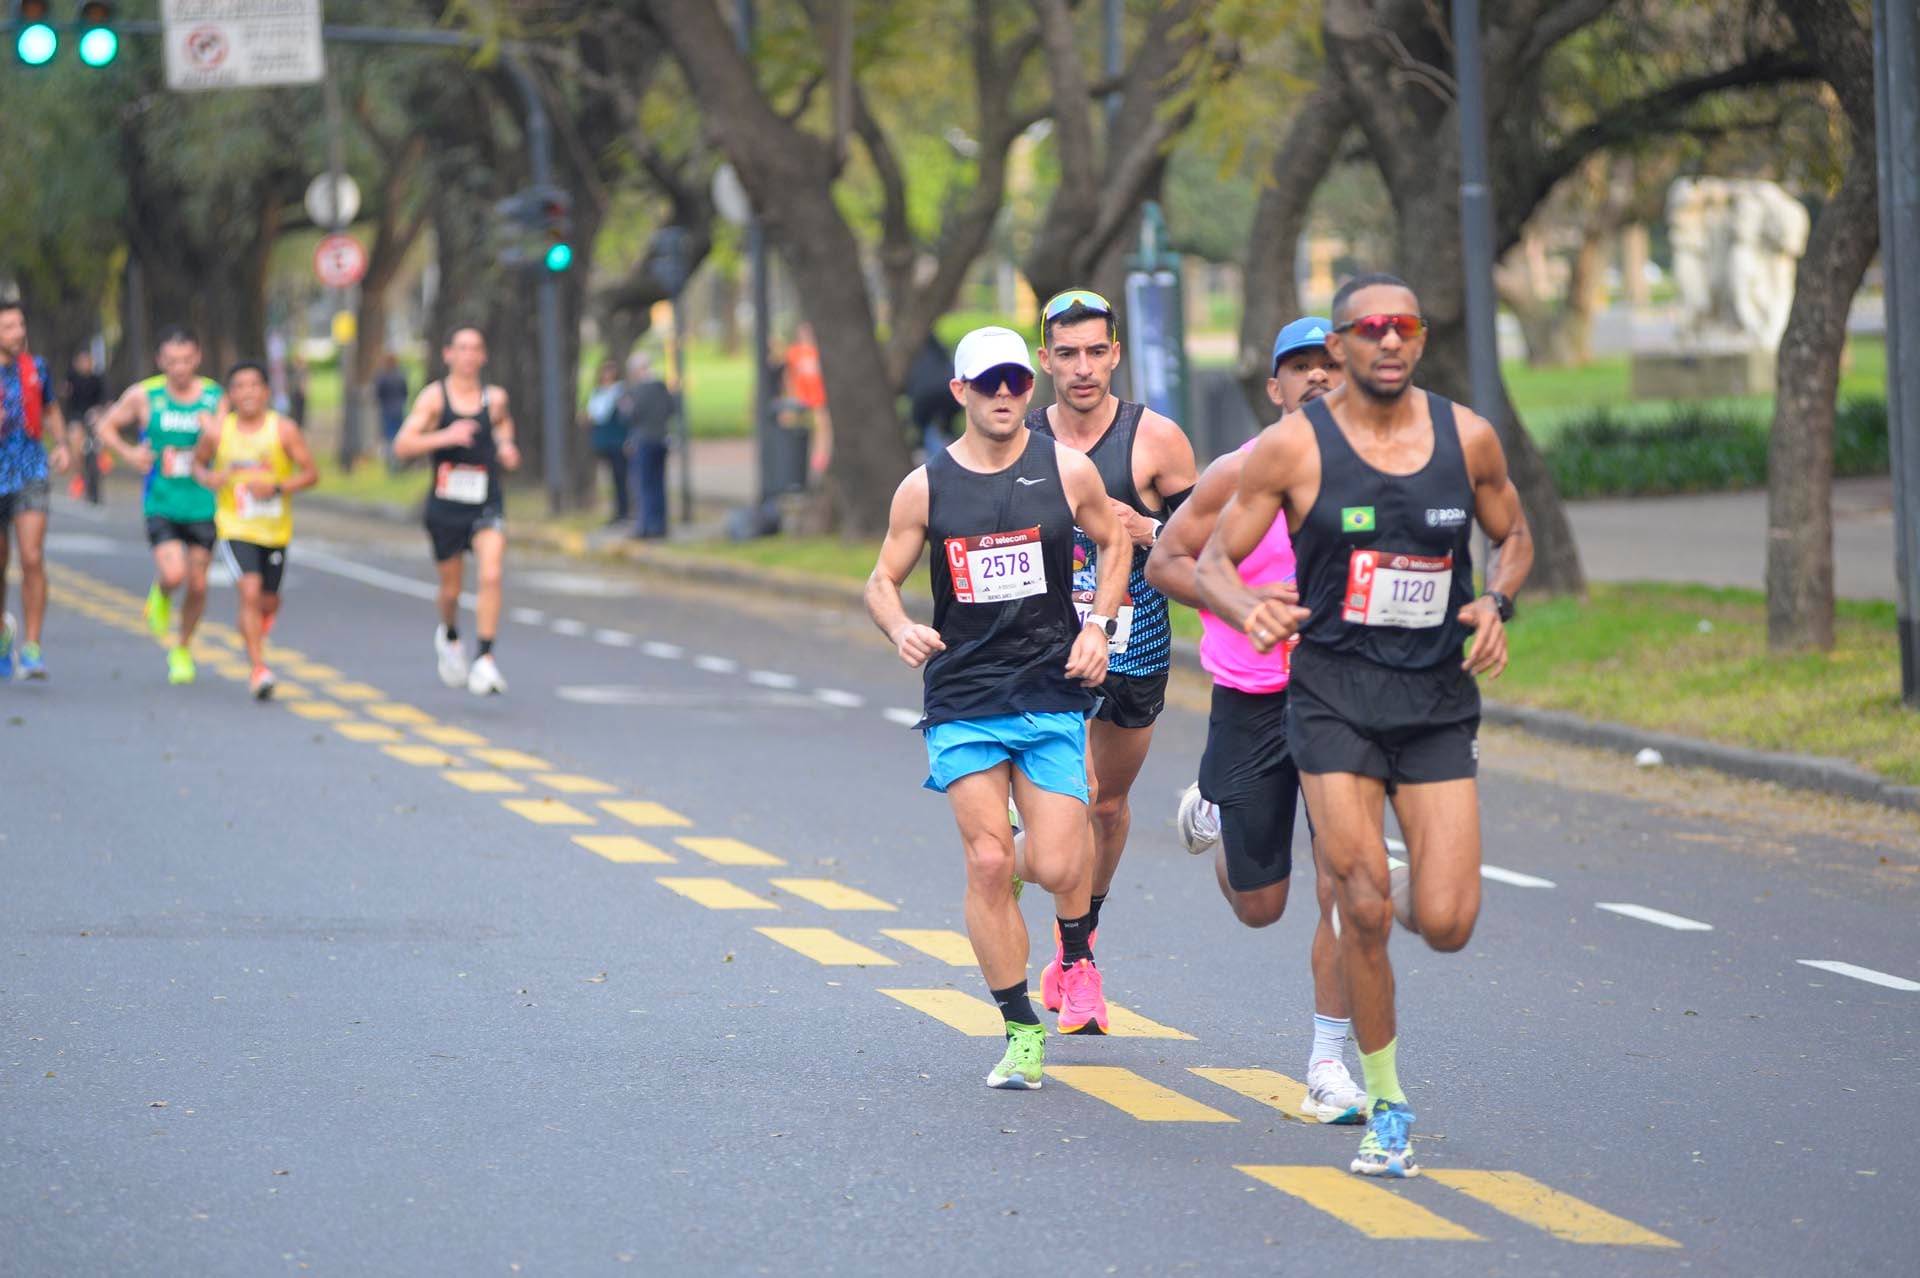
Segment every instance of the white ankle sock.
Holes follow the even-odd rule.
[[[1350,1020],[1345,1018],[1332,1018],[1315,1013],[1314,1018],[1313,1044],[1310,1052],[1309,1068],[1323,1061],[1343,1062],[1345,1044],[1350,1028]]]

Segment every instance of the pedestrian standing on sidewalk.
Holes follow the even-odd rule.
[[[94,505],[99,505],[101,476],[99,451],[90,431],[91,422],[107,402],[105,380],[95,369],[93,351],[83,348],[73,354],[62,389],[61,399],[67,424],[70,457],[77,459],[72,495]]]
[[[381,417],[385,456],[390,471],[399,468],[393,452],[393,441],[397,436],[407,414],[409,389],[406,375],[395,355],[390,353],[385,356],[374,384],[374,390]]]
[[[625,448],[627,429],[621,410],[621,400],[624,390],[617,363],[610,359],[600,362],[595,387],[587,402],[586,415],[591,449],[595,457],[606,464],[612,481],[613,505],[608,525],[624,524],[631,514],[628,473],[629,461]]]
[[[626,381],[620,399],[620,415],[627,431],[626,447],[632,462],[633,487],[637,511],[634,536],[640,538],[664,538],[667,534],[667,504],[666,481],[669,429],[677,407],[675,396],[653,373],[650,357],[641,351],[629,356]]]

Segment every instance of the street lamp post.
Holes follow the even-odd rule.
[[[1910,0],[1874,0],[1872,19],[1875,62],[1879,196],[1888,364],[1888,414],[1894,497],[1897,604],[1896,617],[1903,701],[1911,708],[1920,709],[1920,319],[1912,311],[1920,302],[1920,24]]]

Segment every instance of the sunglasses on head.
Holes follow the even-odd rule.
[[[997,395],[1003,386],[1014,396],[1023,395],[1031,389],[1034,383],[1034,374],[1016,365],[1009,364],[989,368],[968,381],[970,387],[983,395],[992,396]]]
[[[1113,315],[1113,307],[1104,297],[1088,290],[1070,290],[1054,296],[1043,310],[1043,321],[1051,321],[1076,305],[1109,317]]]
[[[1369,341],[1381,341],[1390,329],[1404,340],[1411,340],[1426,331],[1426,322],[1421,316],[1409,314],[1380,314],[1361,317],[1335,327],[1335,332],[1340,333],[1351,331],[1359,338]]]

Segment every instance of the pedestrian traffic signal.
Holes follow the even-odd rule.
[[[102,0],[87,0],[80,5],[79,22],[81,32],[78,44],[79,57],[85,66],[102,69],[112,63],[117,56],[119,45],[118,34],[112,25],[113,5]]]
[[[20,61],[29,66],[42,66],[52,61],[57,52],[59,42],[56,28],[48,21],[50,0],[19,0],[15,7],[16,31],[16,54]]]
[[[564,272],[570,267],[573,255],[571,245],[563,241],[552,244],[547,250],[544,257],[544,263],[547,270],[557,273]]]
[[[541,193],[540,214],[540,226],[547,243],[542,262],[549,272],[560,273],[569,269],[573,258],[573,251],[569,241],[571,229],[571,200],[569,192],[558,188],[549,188]]]

